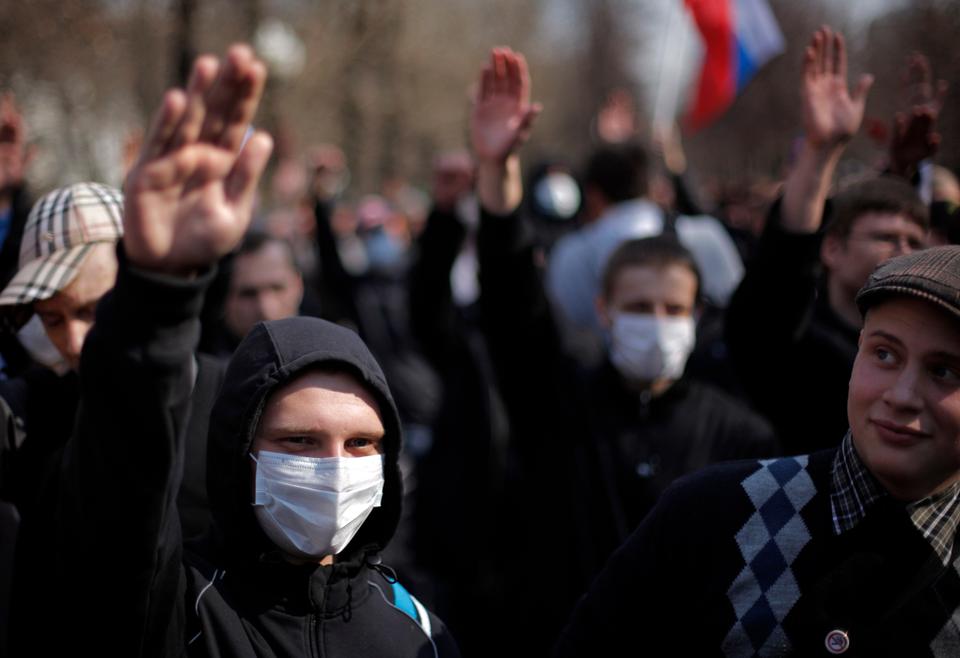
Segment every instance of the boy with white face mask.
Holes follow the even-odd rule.
[[[648,390],[652,396],[661,394],[683,375],[685,366],[696,342],[696,313],[700,282],[699,272],[690,252],[668,235],[627,241],[613,253],[604,272],[602,295],[596,300],[599,323],[608,333],[609,360],[627,383],[638,390]]]
[[[518,213],[523,194],[517,153],[539,109],[529,101],[529,78],[523,57],[507,49],[496,49],[482,75],[471,121],[473,149],[478,166],[477,193],[482,209],[478,240],[483,326],[517,444],[521,483],[516,505],[525,526],[517,541],[519,554],[536,554],[539,572],[562,574],[549,587],[521,572],[507,575],[516,589],[510,597],[540,611],[535,623],[524,617],[523,635],[532,652],[550,643],[576,599],[612,551],[628,536],[665,488],[678,477],[715,461],[773,454],[776,448],[770,426],[721,392],[681,376],[695,337],[693,323],[700,281],[689,253],[666,236],[629,243],[612,258],[597,316],[610,329],[610,356],[597,372],[581,373],[564,349],[545,291],[533,248]]]
[[[213,528],[200,542],[183,543],[175,500],[184,465],[184,417],[191,404],[192,356],[200,334],[199,313],[217,261],[236,247],[249,226],[257,183],[271,152],[272,140],[259,130],[244,140],[264,87],[266,68],[246,45],[236,45],[221,62],[209,56],[197,58],[187,90],[169,90],[125,184],[124,237],[118,249],[117,286],[101,302],[82,353],[81,401],[76,433],[67,445],[59,475],[55,558],[48,566],[59,586],[58,601],[71,611],[59,632],[32,638],[39,654],[85,653],[138,656],[459,656],[458,649],[441,622],[406,591],[379,558],[399,522],[402,491],[398,461],[402,440],[397,410],[380,367],[356,333],[320,319],[297,317],[256,324],[234,353],[210,417],[207,482]]]

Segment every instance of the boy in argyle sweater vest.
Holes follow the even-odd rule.
[[[960,247],[949,245],[894,258],[876,270],[856,298],[865,321],[850,383],[848,406],[851,429],[839,448],[798,457],[719,465],[677,482],[608,565],[579,604],[558,645],[558,655],[601,655],[631,646],[641,655],[754,656],[960,656],[960,553],[954,547],[960,515]]]

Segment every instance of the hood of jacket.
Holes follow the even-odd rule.
[[[237,562],[257,561],[264,554],[278,550],[260,529],[252,505],[254,471],[249,453],[267,399],[274,390],[311,369],[332,367],[350,373],[375,396],[378,402],[384,427],[384,489],[380,507],[375,508],[353,540],[339,555],[338,561],[361,559],[384,548],[394,533],[400,517],[402,486],[398,460],[401,447],[401,431],[397,409],[380,366],[357,334],[338,325],[317,318],[295,317],[258,324],[240,344],[229,362],[222,387],[211,412],[208,448],[207,479],[208,494],[216,535],[225,558]]]

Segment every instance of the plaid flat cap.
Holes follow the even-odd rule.
[[[863,316],[869,308],[892,295],[906,295],[925,299],[939,306],[960,320],[960,245],[946,245],[915,252],[891,259],[880,265],[871,275],[856,297],[856,302]]]
[[[73,280],[84,257],[94,244],[104,242],[116,242],[122,235],[123,196],[119,190],[102,184],[86,182],[57,189],[40,198],[31,209],[26,223],[20,248],[18,271],[0,295],[0,307],[7,307],[5,323],[9,325],[11,314],[16,315],[13,325],[19,325],[29,319],[29,303],[50,298]]]

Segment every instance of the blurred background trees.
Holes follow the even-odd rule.
[[[259,122],[276,133],[281,154],[299,158],[310,143],[335,142],[346,151],[355,193],[375,191],[397,175],[426,186],[432,158],[439,150],[463,147],[469,86],[491,45],[508,45],[527,54],[534,79],[534,96],[546,106],[530,149],[529,161],[547,155],[578,163],[592,142],[592,118],[611,89],[623,88],[634,96],[646,132],[659,93],[688,91],[696,65],[695,38],[687,36],[683,58],[676,47],[682,0],[161,0],[7,0],[0,4],[0,87],[14,90],[27,116],[31,139],[40,148],[30,176],[38,190],[84,177],[120,183],[124,152],[167,86],[179,82],[196,52],[219,52],[235,40],[252,40],[274,70]],[[952,82],[939,124],[943,142],[938,161],[956,170],[960,164],[960,51],[954,43],[960,31],[960,4],[952,0],[864,0],[855,4],[838,0],[770,1],[789,50],[766,66],[722,118],[698,133],[684,135],[690,161],[701,181],[736,176],[780,176],[799,123],[797,85],[802,50],[814,28],[826,21],[846,32],[851,46],[851,76],[868,70],[878,77],[867,109],[872,128],[857,138],[849,153],[867,166],[884,157],[884,130],[905,101],[900,77],[909,52],[918,51],[929,57],[934,77]]]

